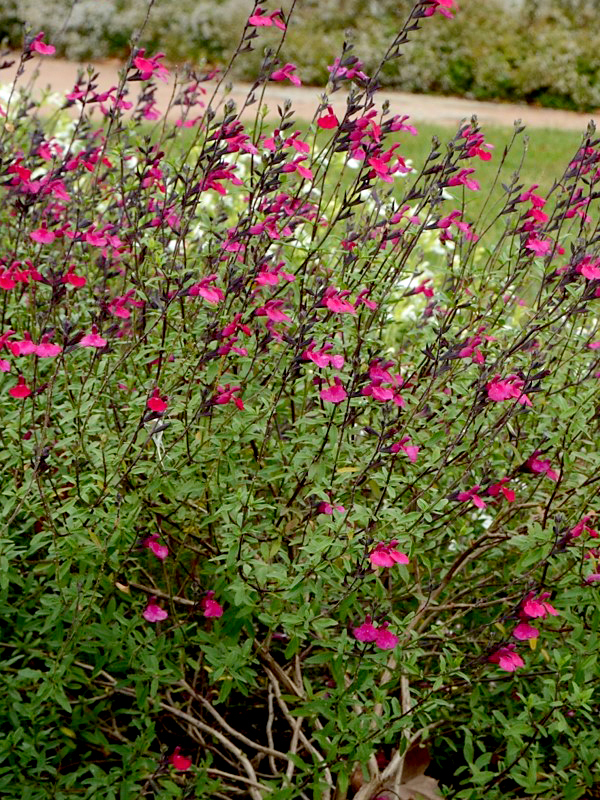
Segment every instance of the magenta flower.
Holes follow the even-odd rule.
[[[502,493],[508,502],[514,502],[515,498],[515,492],[506,486],[510,479],[507,477],[503,477],[500,481],[488,487],[487,492],[490,496],[495,497]]]
[[[391,540],[388,545],[380,541],[369,555],[369,559],[374,566],[390,567],[397,563],[405,565],[409,563],[409,558],[403,553],[396,549],[397,540]]]
[[[182,756],[180,753],[181,748],[177,746],[174,751],[169,757],[168,761],[173,766],[175,770],[180,771],[187,771],[190,767],[192,763],[192,759],[188,757]]]
[[[513,672],[524,665],[523,659],[515,652],[516,646],[512,644],[500,648],[489,657],[488,661],[492,663],[497,663],[502,670],[509,672]]]
[[[166,67],[158,62],[164,58],[164,53],[158,53],[154,56],[150,57],[145,57],[145,49],[138,50],[133,62],[133,66],[140,72],[141,79],[145,81],[150,79],[154,76],[167,83],[169,73]]]
[[[528,239],[525,248],[533,252],[535,257],[544,257],[550,253],[553,243],[551,240],[543,239],[535,236],[535,234],[531,234]]]
[[[48,244],[53,242],[56,238],[56,234],[52,231],[46,228],[42,227],[33,231],[29,234],[31,239],[37,243]]]
[[[532,618],[544,618],[549,615],[558,616],[559,612],[546,600],[550,596],[550,592],[543,592],[536,600],[532,591],[524,602],[522,608],[522,614],[527,617]]]
[[[36,52],[41,55],[53,55],[55,52],[55,46],[47,44],[42,41],[45,35],[43,31],[36,35],[29,45],[29,52]]]
[[[215,592],[210,589],[202,600],[200,605],[204,615],[207,618],[220,618],[223,614],[223,607],[216,601],[214,599]]]
[[[333,515],[334,509],[340,513],[345,513],[346,508],[342,505],[337,504],[333,504],[326,502],[320,502],[317,507],[317,512],[331,516]]]
[[[15,398],[25,398],[31,395],[31,390],[26,384],[24,376],[19,376],[17,384],[8,391],[9,395]]]
[[[325,402],[329,402],[334,404],[338,404],[344,401],[347,397],[346,391],[339,378],[335,377],[334,380],[334,384],[320,391],[320,398]]]
[[[224,294],[223,290],[212,285],[217,280],[218,276],[215,274],[211,274],[189,288],[188,293],[191,296],[200,296],[212,305],[218,305],[224,298]]]
[[[152,411],[162,413],[168,408],[168,404],[166,396],[163,398],[161,396],[158,388],[155,388],[147,402],[147,408]]]
[[[150,598],[147,606],[143,612],[142,616],[149,622],[157,622],[165,620],[169,616],[167,611],[155,603],[156,598],[154,596]]]
[[[471,500],[473,504],[477,507],[481,509],[485,509],[486,505],[485,501],[479,496],[478,492],[481,488],[480,485],[476,485],[468,490],[460,492],[457,497],[457,501],[464,502]]]
[[[455,4],[455,0],[428,0],[431,4],[431,6],[425,10],[425,16],[433,16],[436,12],[441,14],[450,19],[453,19],[452,11],[459,9]]]
[[[372,624],[371,616],[367,615],[364,623],[360,626],[353,629],[353,633],[356,639],[361,642],[366,643],[375,641],[377,637],[377,629]]]
[[[263,14],[263,10],[260,6],[256,8],[255,12],[248,20],[248,24],[255,27],[268,27],[275,26],[284,31],[286,30],[286,26],[283,20],[283,17],[281,9],[277,9],[274,11],[267,14]]]
[[[80,347],[91,347],[100,349],[106,346],[107,340],[102,337],[98,334],[98,329],[96,325],[92,325],[92,333],[85,335],[79,342]]]
[[[148,548],[159,560],[164,561],[168,557],[169,551],[167,546],[159,543],[159,536],[155,534],[148,538],[143,543],[144,547]]]
[[[331,129],[335,128],[339,126],[339,121],[335,114],[331,105],[327,105],[327,112],[317,119],[317,125],[324,129]]]
[[[287,63],[281,68],[273,72],[270,76],[271,80],[278,81],[290,80],[290,82],[296,86],[301,86],[301,80],[294,74],[297,70],[297,66],[291,63]]]
[[[60,345],[49,342],[49,335],[47,334],[42,337],[42,341],[36,346],[35,354],[40,358],[50,358],[55,357],[62,352],[62,348]]]
[[[373,625],[371,617],[368,615],[362,625],[353,629],[353,634],[358,641],[365,643],[369,643],[374,642],[379,649],[388,650],[395,648],[398,643],[398,637],[387,630],[389,623],[385,622],[378,628]]]
[[[526,622],[521,622],[515,628],[512,635],[519,640],[527,640],[536,639],[540,633],[538,629],[530,625]]]
[[[502,402],[511,399],[516,399],[520,405],[533,406],[528,396],[522,392],[525,382],[516,375],[512,374],[502,380],[498,374],[486,386],[489,398],[495,402]]]
[[[545,474],[550,479],[556,482],[558,481],[559,477],[558,473],[551,469],[551,463],[549,459],[543,460],[536,457],[539,451],[535,451],[527,460],[525,463],[525,467],[535,474]]]
[[[404,437],[390,446],[391,453],[396,453],[401,450],[406,453],[412,464],[416,462],[419,450],[419,446],[407,444],[411,439],[408,437]]]
[[[347,290],[339,291],[334,287],[330,286],[325,291],[322,303],[325,306],[330,310],[337,313],[345,313],[356,314],[356,307],[347,299],[351,292]]]

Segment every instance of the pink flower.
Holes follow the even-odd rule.
[[[515,492],[506,486],[510,479],[508,477],[504,477],[497,483],[493,484],[488,487],[487,492],[490,496],[495,497],[502,493],[508,502],[514,502],[515,498]]]
[[[377,637],[377,629],[372,624],[371,617],[366,615],[365,622],[360,626],[353,629],[353,633],[356,639],[361,642],[366,643],[375,641]]]
[[[287,63],[281,68],[273,72],[270,77],[273,81],[283,81],[287,79],[296,86],[301,86],[301,80],[294,74],[297,70],[297,66],[291,63]]]
[[[458,8],[455,4],[455,0],[427,0],[432,5],[424,11],[426,17],[432,16],[437,12],[448,18],[453,18],[452,12]]]
[[[335,128],[339,126],[339,121],[335,114],[331,105],[327,105],[327,112],[317,119],[317,125],[324,129],[331,129]]]
[[[202,600],[200,605],[204,615],[207,618],[220,618],[223,614],[223,607],[216,601],[214,599],[215,592],[210,589]]]
[[[347,290],[339,291],[334,287],[328,287],[325,291],[323,298],[322,304],[335,313],[345,313],[356,314],[356,307],[347,299],[351,292]]]
[[[391,445],[390,449],[393,454],[401,450],[406,453],[411,463],[415,463],[417,459],[418,453],[420,448],[418,446],[406,444],[410,441],[410,437],[403,437],[401,440]]]
[[[147,402],[147,408],[155,412],[161,413],[167,410],[168,404],[167,399],[161,397],[158,388],[155,388]]]
[[[56,234],[52,231],[46,228],[42,227],[33,231],[29,235],[32,240],[38,243],[48,244],[53,242],[56,238]]]
[[[98,329],[96,325],[92,325],[92,332],[86,335],[79,341],[79,345],[82,347],[102,348],[106,346],[107,340],[102,337],[98,334]]]
[[[165,620],[169,616],[167,611],[155,603],[156,598],[154,596],[150,598],[147,606],[143,612],[142,616],[149,622],[157,622]]]
[[[389,650],[394,649],[397,645],[399,640],[397,636],[387,630],[388,623],[386,621],[377,631],[375,643],[378,648],[384,650]]]
[[[192,763],[192,759],[191,758],[180,755],[181,748],[177,746],[172,754],[169,758],[169,763],[173,766],[175,770],[180,771],[187,771],[190,767]]]
[[[325,502],[320,502],[317,507],[317,512],[320,513],[332,516],[334,509],[341,513],[345,513],[346,508],[342,505],[336,504],[332,505],[331,503]]]
[[[226,404],[233,402],[239,410],[244,410],[244,405],[242,399],[239,397],[235,397],[234,394],[242,391],[242,386],[236,386],[232,387],[228,382],[225,386],[218,386],[217,390],[218,394],[214,401],[215,404]]]
[[[15,398],[25,398],[31,395],[31,390],[26,384],[24,376],[19,376],[17,384],[8,391],[9,395]]]
[[[361,626],[353,629],[353,633],[356,639],[361,642],[366,643],[374,642],[379,649],[388,650],[395,648],[398,643],[398,637],[387,630],[389,623],[385,622],[378,628],[374,627],[370,616],[366,616],[365,621]]]
[[[158,62],[164,58],[164,53],[158,53],[154,56],[150,57],[145,57],[145,49],[143,48],[138,50],[136,55],[133,60],[133,65],[140,73],[141,79],[145,81],[151,79],[154,75],[166,83],[168,79],[168,70]]]
[[[513,672],[518,668],[524,666],[524,661],[515,651],[516,645],[511,644],[500,648],[487,659],[492,663],[497,663],[502,670],[509,672]]]
[[[525,247],[533,252],[536,257],[544,257],[552,250],[552,241],[541,239],[532,234],[531,234],[528,239]]]
[[[544,592],[536,600],[532,591],[524,602],[522,608],[522,614],[530,618],[544,618],[549,615],[558,616],[559,612],[545,599],[551,596],[549,592]]]
[[[155,534],[145,540],[143,545],[151,551],[159,560],[164,561],[168,557],[169,551],[167,546],[159,543],[159,536]]]
[[[409,558],[403,553],[396,549],[397,540],[391,540],[388,545],[380,541],[369,555],[369,559],[374,566],[392,567],[396,563],[405,564],[409,564]]]
[[[521,622],[515,628],[512,635],[516,638],[521,641],[526,640],[536,639],[540,633],[538,629],[530,625],[526,622]]]
[[[274,25],[284,32],[286,30],[286,26],[283,20],[283,17],[281,9],[277,9],[274,11],[267,14],[263,14],[263,10],[259,5],[256,9],[254,14],[248,18],[248,24],[257,27],[270,27]]]
[[[539,451],[535,451],[527,460],[525,463],[525,467],[535,474],[544,474],[553,481],[557,482],[559,478],[558,473],[551,469],[550,460],[543,460],[536,457]]]
[[[320,391],[320,398],[325,402],[329,402],[334,404],[338,404],[344,401],[347,397],[346,391],[339,378],[335,377],[334,380],[334,384]]]
[[[188,293],[191,296],[200,296],[212,305],[216,305],[222,301],[224,297],[224,293],[223,290],[212,285],[216,281],[218,277],[216,274],[211,274],[189,288]]]
[[[62,346],[49,342],[49,335],[47,334],[42,337],[42,341],[36,346],[35,354],[40,358],[51,358],[59,355],[62,351]]]
[[[498,374],[486,385],[489,399],[499,403],[509,399],[516,399],[520,405],[532,406],[532,402],[529,398],[522,390],[525,384],[524,380],[513,374],[502,380]]]
[[[469,490],[460,492],[456,498],[461,502],[465,502],[471,500],[473,504],[477,507],[481,509],[485,509],[486,505],[485,501],[479,496],[478,491],[482,488],[478,485],[476,485]]]
[[[53,55],[55,52],[55,47],[51,45],[44,43],[42,40],[44,36],[44,32],[39,32],[31,42],[29,46],[29,52],[36,52],[42,55]]]
[[[452,186],[463,185],[467,188],[473,191],[476,191],[480,189],[480,184],[475,179],[468,177],[476,171],[473,169],[461,169],[458,173],[449,179],[447,185]]]

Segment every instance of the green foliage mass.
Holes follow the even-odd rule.
[[[0,418],[0,682],[0,796],[4,798],[243,798],[374,800],[425,786],[455,798],[586,798],[598,788],[598,653],[600,553],[597,546],[600,386],[600,240],[598,216],[600,144],[592,125],[543,189],[524,183],[510,159],[524,152],[521,127],[489,160],[488,138],[472,120],[410,167],[402,161],[412,130],[382,107],[370,82],[353,81],[346,112],[324,123],[326,101],[302,132],[286,104],[275,123],[245,127],[235,106],[202,95],[206,108],[178,106],[182,122],[202,116],[185,134],[168,118],[147,129],[153,80],[140,80],[141,68],[157,74],[159,61],[146,52],[144,62],[130,61],[102,116],[92,73],[81,75],[79,99],[40,106],[24,91],[2,91],[0,218]],[[432,763],[425,775],[407,776],[426,748]],[[417,5],[412,20],[435,25]],[[187,99],[195,94],[198,76],[189,74]],[[125,88],[134,107],[124,115]],[[246,31],[235,56],[243,59]],[[538,631],[518,636],[524,623]]]

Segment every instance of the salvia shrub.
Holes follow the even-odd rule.
[[[210,74],[180,74],[169,119],[154,104],[155,81],[168,78],[162,58],[135,44],[117,87],[100,87],[91,67],[63,99],[40,105],[17,83],[2,93],[0,214],[2,513],[0,599],[2,658],[0,793],[3,798],[325,798],[584,798],[598,790],[598,488],[600,241],[598,222],[600,144],[592,125],[547,191],[501,174],[507,150],[495,151],[473,118],[443,147],[436,139],[424,164],[411,165],[402,158],[403,142],[418,130],[378,102],[379,75],[420,27],[456,12],[453,0],[420,0],[369,74],[347,44],[331,62],[328,89],[308,126],[297,120],[288,102],[268,125],[261,100],[267,80],[298,83],[302,72],[270,50],[244,104],[223,103]],[[264,28],[285,38],[291,16],[255,4],[245,23],[233,60],[259,45]],[[40,32],[27,37],[21,60],[52,57],[53,44]],[[481,188],[476,165],[494,158],[499,166],[495,184]],[[349,91],[343,114],[329,100],[338,89]],[[510,146],[519,147],[524,133],[517,124]]]

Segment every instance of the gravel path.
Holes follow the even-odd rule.
[[[591,118],[600,124],[600,114],[582,114],[569,111],[554,110],[521,105],[484,102],[460,98],[413,94],[383,90],[379,93],[380,103],[387,99],[393,113],[406,114],[413,120],[455,127],[459,122],[476,114],[482,125],[512,126],[515,120],[520,120],[529,127],[584,131]],[[38,89],[49,87],[55,91],[64,92],[73,89],[79,65],[65,60],[45,57],[32,59],[26,66],[26,72],[20,80],[24,84],[33,79],[35,70],[40,69],[35,85]],[[312,87],[300,87],[271,83],[266,88],[264,100],[269,109],[268,116],[277,117],[277,106],[289,98],[292,102],[297,118],[304,119],[312,118],[322,90]],[[106,62],[93,65],[99,75],[99,91],[105,90],[118,83],[118,71],[120,64],[116,62]],[[167,107],[172,96],[172,84],[158,83],[157,104],[161,110]],[[239,83],[233,87],[230,97],[239,103],[247,95],[249,85]],[[345,107],[345,95],[340,90],[330,99],[334,109],[339,112]],[[14,66],[0,72],[0,83],[11,83],[17,70]],[[257,106],[253,105],[244,116],[249,119],[255,115]],[[179,116],[177,108],[172,115]]]

